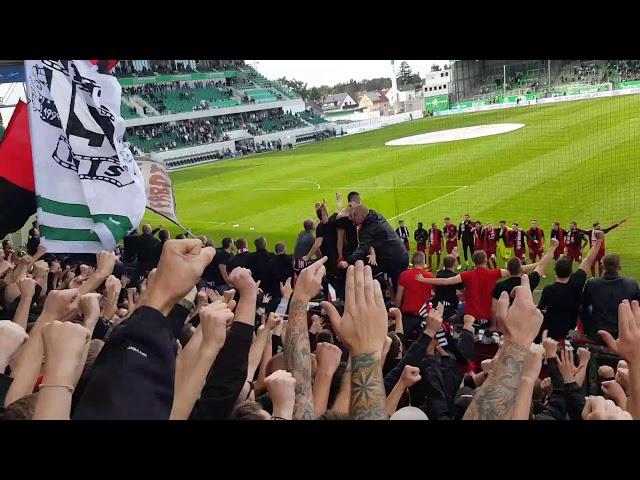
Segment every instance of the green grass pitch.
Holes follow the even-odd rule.
[[[383,214],[396,229],[398,220],[404,219],[412,232],[420,220],[427,228],[434,220],[442,228],[444,216],[450,216],[456,225],[468,211],[473,218],[496,225],[501,218],[528,228],[532,218],[536,218],[548,237],[552,222],[557,219],[566,228],[572,219],[585,229],[598,219],[605,227],[626,217],[629,222],[606,236],[607,251],[622,253],[624,275],[640,277],[638,238],[640,234],[640,158],[640,95],[630,95],[615,98],[579,101],[423,119],[370,132],[302,146],[294,150],[262,154],[242,159],[217,162],[172,173],[179,219],[186,226],[215,240],[217,247],[224,236],[246,237],[252,250],[254,237],[265,235],[271,249],[276,241],[286,241],[290,253],[305,218],[315,218],[314,202],[326,200],[331,210],[335,207],[335,193],[353,190],[359,191],[365,204]],[[475,139],[429,145],[388,147],[384,145],[388,140],[433,131],[494,123],[524,123],[525,127],[509,133]],[[170,223],[151,213],[145,220],[166,225]]]

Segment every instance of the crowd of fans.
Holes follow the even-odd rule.
[[[100,252],[96,255],[52,255],[39,245],[39,225],[35,221],[24,252],[4,240],[0,268],[0,415],[6,419],[233,419],[237,420],[430,419],[530,419],[583,420],[640,418],[640,295],[636,281],[620,276],[620,259],[615,253],[603,256],[604,276],[587,281],[587,272],[603,248],[604,232],[594,226],[592,247],[573,273],[571,256],[558,255],[554,267],[556,282],[545,286],[539,305],[534,304],[532,292],[560,246],[559,236],[553,237],[546,252],[542,235],[530,233],[538,261],[524,266],[518,255],[510,259],[506,268],[488,268],[488,254],[480,248],[472,252],[473,269],[458,273],[456,228],[447,222],[445,239],[453,251],[444,258],[443,270],[428,271],[423,250],[414,252],[410,266],[408,230],[402,223],[396,232],[382,215],[363,204],[357,192],[349,193],[345,207],[339,194],[333,214],[324,202],[314,205],[317,220],[306,219],[291,256],[281,241],[270,252],[265,237],[255,238],[253,252],[244,238],[223,238],[220,243],[188,232],[171,240],[168,230],[145,225],[127,235],[116,252]],[[566,336],[579,317],[594,328],[588,336],[602,345],[591,354],[590,343]],[[588,367],[598,363],[604,347],[614,365],[600,365],[597,379],[587,375]],[[462,241],[466,233],[467,217],[460,225]],[[589,306],[586,318],[580,306]],[[600,396],[586,396],[595,389]]]
[[[612,61],[608,62],[608,69],[615,72],[619,78],[619,81],[623,82],[628,81],[640,80],[640,60],[619,60],[617,61]]]

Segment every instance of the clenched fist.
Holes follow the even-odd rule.
[[[417,367],[406,365],[402,373],[400,380],[404,388],[408,388],[412,386],[421,380],[420,369]]]
[[[45,356],[45,367],[43,384],[75,385],[81,369],[79,365],[83,357],[84,349],[91,336],[86,328],[76,323],[53,321],[43,327],[42,332]]]
[[[279,417],[288,420],[292,419],[295,400],[295,386],[296,382],[291,373],[284,370],[278,370],[265,378],[265,385],[273,404],[273,417]]]
[[[29,336],[21,326],[16,323],[9,320],[0,320],[0,373],[3,373],[6,368],[13,358],[23,343],[27,340]]]
[[[315,354],[316,354],[317,366],[318,371],[325,373],[332,377],[339,366],[342,356],[342,350],[337,346],[327,342],[321,342],[317,344]]]

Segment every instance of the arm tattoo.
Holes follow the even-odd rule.
[[[386,396],[382,373],[382,367],[379,355],[372,352],[353,356],[352,364],[350,412],[353,417],[357,420],[372,420],[387,419],[388,416],[385,410]]]
[[[283,348],[286,368],[292,374],[296,381],[295,390],[296,395],[293,416],[295,420],[314,420],[314,410],[312,392],[311,363],[311,354],[307,324],[307,303],[292,297],[289,307],[289,317],[285,341]]]
[[[464,416],[463,420],[504,420],[511,419],[518,390],[521,382],[521,378],[524,361],[529,349],[509,341],[505,341],[494,369],[475,395]]]

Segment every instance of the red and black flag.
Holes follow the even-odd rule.
[[[30,141],[27,104],[20,100],[17,106],[0,143],[0,239],[22,227],[31,215],[36,212],[36,204],[31,146]]]

